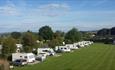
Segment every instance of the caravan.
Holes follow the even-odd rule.
[[[12,56],[12,61],[14,61],[20,59],[24,59],[29,63],[36,61],[35,60],[35,55],[32,53],[13,53]]]
[[[78,42],[78,45],[81,47],[85,47],[84,43],[83,45],[83,40],[82,42]]]
[[[55,53],[53,49],[51,48],[39,48],[38,47],[37,52],[36,60],[43,61],[45,60],[47,56],[51,56],[55,55]]]
[[[47,56],[54,55],[55,55],[55,53],[53,49],[51,48],[38,48],[37,51],[37,55],[40,55],[38,54],[43,53],[47,55]]]
[[[76,46],[79,50],[80,46],[79,43],[75,43],[73,44],[75,48]]]
[[[70,52],[71,50],[69,47],[65,46],[56,46],[55,49],[56,52]]]
[[[78,49],[78,46],[77,46],[73,44],[66,44],[66,47],[70,48],[72,50]]]

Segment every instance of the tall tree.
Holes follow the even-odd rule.
[[[53,32],[51,28],[51,27],[48,26],[44,26],[40,28],[39,31],[39,36],[40,36],[45,40],[52,40],[53,36]]]
[[[37,40],[35,36],[32,32],[26,32],[23,37],[22,40],[23,38],[23,42],[22,42],[24,46],[24,51],[27,52],[31,52],[34,47],[35,44],[36,46],[36,40]]]
[[[64,32],[58,30],[58,32],[57,30],[54,34],[54,37],[64,37],[65,32],[64,34]]]
[[[5,39],[4,38],[2,45],[3,49],[2,47],[2,54],[6,56],[6,57],[10,54],[16,52],[16,40],[10,37],[9,37]]]
[[[64,33],[60,31],[56,31],[54,34],[54,36],[52,40],[50,42],[49,40],[48,46],[54,48],[56,46],[63,45],[64,37]]]
[[[79,31],[75,28],[72,28],[71,30],[66,33],[65,37],[66,43],[71,43],[76,42],[81,40],[81,35]]]

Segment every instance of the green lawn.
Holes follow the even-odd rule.
[[[12,70],[115,70],[115,46],[113,45],[108,45],[97,43],[90,46],[91,47],[80,48],[80,49],[70,53],[65,53],[61,55],[63,56],[57,57],[49,57],[45,62],[33,65],[23,67],[19,67]]]

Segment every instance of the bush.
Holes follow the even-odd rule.
[[[0,70],[4,70],[4,65],[2,64],[0,64]]]

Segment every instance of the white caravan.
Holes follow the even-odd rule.
[[[73,44],[66,44],[65,46],[71,49],[71,50],[78,49],[78,46],[77,46]]]
[[[12,61],[14,61],[18,59],[23,59],[27,60],[28,63],[34,62],[35,60],[35,55],[32,53],[13,53],[12,56]]]
[[[74,47],[78,47],[79,50],[80,46],[79,43],[74,43],[74,45],[73,43]]]
[[[83,43],[85,46],[89,46],[89,45],[88,41],[83,41]]]
[[[83,45],[83,40],[82,42],[78,42],[78,45],[81,47],[85,47],[84,43]]]
[[[51,48],[38,48],[37,51],[37,55],[42,54],[40,53],[44,53],[49,56],[51,55],[55,55],[55,53],[53,49]]]
[[[65,46],[56,46],[55,49],[55,51],[60,52],[70,52],[71,50],[69,47]]]

